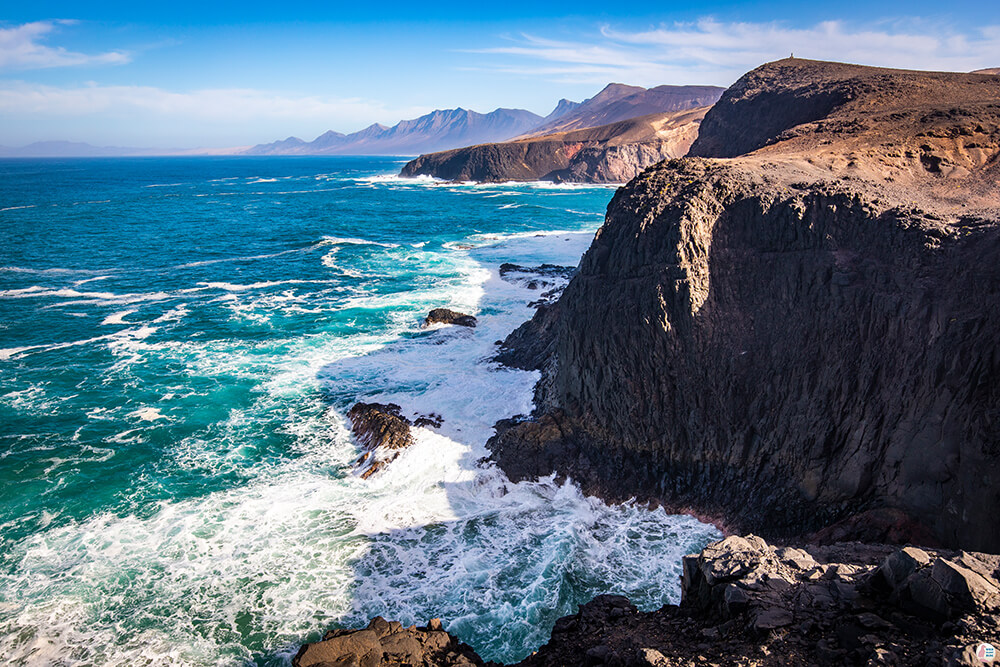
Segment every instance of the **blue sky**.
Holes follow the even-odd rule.
[[[350,132],[377,121],[390,125],[437,108],[465,107],[485,112],[499,106],[522,107],[545,115],[562,96],[580,101],[612,81],[641,85],[706,83],[725,86],[760,63],[789,55],[885,66],[963,71],[1000,65],[1000,3],[956,1],[802,3],[798,2],[576,2],[562,6],[539,2],[219,3],[51,2],[9,3],[0,16],[0,145],[16,146],[40,140],[63,139],[102,145],[177,147],[246,145],[296,135],[308,140],[329,129]]]

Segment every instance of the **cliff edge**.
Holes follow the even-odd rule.
[[[535,326],[556,358],[533,364],[543,369],[537,414],[531,420],[502,422],[489,446],[499,464],[513,480],[558,472],[578,480],[586,490],[612,500],[638,497],[717,518],[736,529],[776,537],[813,533],[813,539],[914,542],[988,551],[1000,550],[1000,341],[1000,76],[907,71],[788,59],[758,67],[735,83],[706,115],[689,157],[661,163],[641,174],[614,196],[604,224],[544,328],[529,322],[504,346],[509,359]]]

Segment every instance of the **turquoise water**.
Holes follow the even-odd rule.
[[[529,412],[535,374],[502,368],[489,361],[496,342],[529,316],[537,292],[498,277],[501,262],[575,264],[589,243],[614,190],[605,187],[455,184],[396,178],[401,160],[339,157],[0,161],[0,523],[0,659],[12,664],[163,665],[286,664],[298,645],[336,624],[357,624],[376,614],[421,624],[434,615],[488,659],[515,661],[544,643],[554,620],[600,592],[622,592],[647,609],[678,598],[679,558],[717,535],[694,519],[584,498],[573,484],[511,483],[482,457],[495,420]],[[399,402],[407,414],[435,412],[445,416],[442,429],[415,429],[416,444],[385,470],[364,481],[350,467],[356,453],[343,414],[357,399]],[[478,315],[480,327],[420,329],[421,316],[441,305]]]

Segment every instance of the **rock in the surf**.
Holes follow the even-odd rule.
[[[476,317],[445,308],[437,308],[430,311],[423,322],[425,327],[438,323],[458,325],[473,328],[477,325]]]
[[[413,444],[414,440],[410,431],[411,421],[401,415],[400,405],[358,402],[346,413],[352,424],[352,431],[363,452],[355,464],[356,468],[363,469],[361,476],[366,479],[397,457],[399,451]]]

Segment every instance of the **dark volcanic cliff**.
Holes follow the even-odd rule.
[[[721,159],[680,158],[650,168],[615,195],[601,230],[558,304],[558,322],[545,322],[557,359],[546,361],[538,413],[532,421],[502,423],[489,445],[501,466],[515,479],[560,471],[607,498],[645,497],[722,518],[737,529],[786,536],[824,529],[820,536],[923,541],[988,551],[1000,546],[1000,338],[1000,77],[890,70],[789,59],[760,67],[739,80],[707,115],[691,154]],[[531,322],[514,339],[531,334]],[[513,341],[504,353],[517,357]]]
[[[665,159],[685,155],[697,136],[699,124],[707,111],[707,106],[679,112],[653,114],[596,127],[491,144],[485,144],[421,156],[405,165],[401,172],[402,176],[428,175],[449,180],[472,180],[486,182],[517,180],[544,180],[578,182],[614,183],[628,181],[648,166]]]

